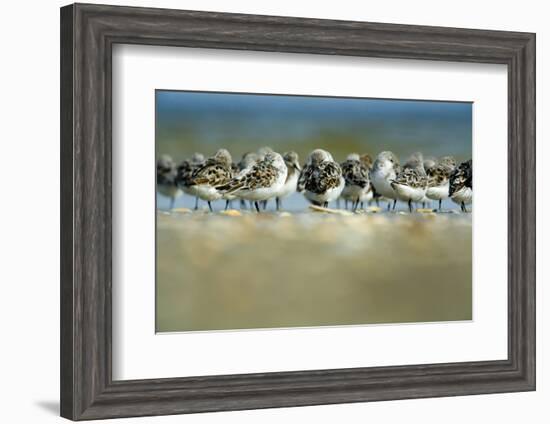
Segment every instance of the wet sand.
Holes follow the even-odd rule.
[[[184,208],[170,213],[157,211],[157,246],[156,327],[158,332],[316,326],[362,324],[470,320],[472,315],[472,226],[470,214],[392,213],[331,214],[311,211],[284,213],[269,212],[260,214],[244,211],[209,213],[203,210],[194,212]]]

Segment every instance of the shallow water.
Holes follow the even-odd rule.
[[[235,216],[182,209],[171,213],[157,211],[157,250],[156,327],[158,332],[359,324],[470,320],[472,315],[472,255],[471,214],[444,214],[362,213],[357,215],[343,216],[310,211],[260,214],[244,211]]]

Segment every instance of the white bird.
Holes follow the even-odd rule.
[[[437,200],[439,205],[437,209],[441,210],[442,200],[449,198],[449,179],[456,165],[456,161],[450,155],[442,158],[431,167],[427,169],[428,183],[428,187],[426,193],[426,197],[431,200]]]
[[[390,151],[384,151],[379,154],[376,159],[370,172],[370,179],[373,186],[376,191],[377,195],[393,200],[393,209],[395,209],[397,198],[397,196],[390,182],[394,180],[401,169],[398,158]],[[388,211],[390,207],[390,203],[388,203]]]
[[[169,210],[173,209],[176,198],[183,194],[181,190],[176,183],[177,171],[175,164],[171,157],[167,155],[161,155],[157,161],[157,190],[163,195],[170,198],[170,205]]]
[[[296,192],[298,179],[301,169],[299,162],[299,158],[297,152],[291,151],[284,153],[283,158],[285,162],[287,169],[287,175],[286,180],[283,186],[280,191],[277,195],[276,200],[276,209],[279,210],[282,206],[282,199],[291,195]]]
[[[211,202],[223,198],[223,193],[217,189],[231,180],[232,176],[232,159],[230,153],[225,149],[219,149],[214,156],[206,160],[203,164],[193,171],[189,181],[189,186],[195,186],[196,194],[203,200],[207,201],[210,211],[213,212]]]
[[[471,204],[473,196],[473,184],[472,159],[461,163],[453,172],[450,177],[449,192],[452,201],[461,205],[461,209],[463,212],[467,212],[466,205]]]
[[[348,201],[352,201],[352,208],[354,212],[358,208],[359,203],[366,195],[370,190],[369,171],[367,167],[363,165],[358,154],[352,152],[344,162],[340,164],[345,182],[345,186],[340,196],[346,201],[346,207]]]
[[[399,173],[390,183],[396,194],[398,199],[407,202],[410,212],[412,212],[412,202],[420,202],[425,198],[428,179],[424,168],[422,155],[419,153],[415,153]]]
[[[277,196],[284,184],[287,176],[287,167],[281,155],[275,152],[267,152],[262,160],[255,163],[248,171],[235,177],[218,189],[224,194],[233,194],[244,200],[253,201],[258,212],[260,212],[259,203],[257,202],[265,201]]]
[[[374,189],[372,183],[370,180],[370,172],[372,168],[373,164],[373,160],[370,154],[367,153],[360,156],[360,160],[364,167],[368,170],[369,178],[369,187],[367,191],[362,194],[360,200],[361,208],[364,208],[365,201],[369,206],[371,202],[374,198]]]
[[[317,149],[311,152],[303,169],[298,180],[297,191],[304,192],[304,196],[313,204],[320,206],[328,207],[329,202],[338,199],[344,189],[345,183],[341,168],[334,160],[330,153],[321,149]]]
[[[185,193],[191,196],[195,197],[195,210],[199,209],[198,208],[198,202],[199,198],[196,191],[197,186],[189,185],[190,178],[194,170],[203,164],[205,160],[204,156],[200,153],[194,153],[190,160],[185,160],[178,166],[177,171],[176,183],[181,190]]]

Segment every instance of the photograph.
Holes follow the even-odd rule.
[[[548,368],[540,367],[541,313],[540,224],[541,191],[538,140],[537,99],[549,100],[536,77],[547,23],[540,7],[462,7],[477,13],[449,13],[449,6],[373,3],[365,7],[300,8],[257,2],[217,5],[207,0],[208,5],[75,3],[52,8],[36,2],[35,13],[20,14],[41,32],[10,30],[23,40],[7,47],[19,66],[4,68],[28,80],[33,97],[23,96],[17,77],[6,87],[14,92],[9,125],[8,181],[51,175],[58,193],[36,190],[41,208],[4,208],[20,216],[4,220],[15,230],[7,252],[22,249],[22,261],[6,261],[16,277],[31,269],[32,298],[29,284],[10,284],[21,292],[7,296],[6,331],[23,335],[27,342],[8,341],[8,386],[22,395],[8,407],[8,422],[111,419],[186,420],[250,422],[363,422],[366,416],[376,421],[438,423],[452,410],[456,423],[491,414],[506,424],[544,415]],[[51,240],[41,244],[33,235],[56,230],[59,243],[58,258],[51,258]],[[50,270],[59,287],[41,281]],[[39,49],[25,49],[32,37],[39,40]],[[22,366],[14,367],[10,354],[24,358]],[[40,79],[27,77],[41,62]],[[50,138],[60,137],[59,150],[50,147]],[[23,185],[11,183],[14,200]],[[31,97],[39,113],[28,114]],[[29,390],[27,373],[38,376]],[[32,133],[19,143],[23,127]],[[21,152],[21,143],[37,146]],[[43,358],[34,360],[37,345]]]
[[[156,333],[464,321],[472,320],[472,212],[473,206],[472,133],[472,102],[219,92],[163,90],[155,91],[156,187]]]

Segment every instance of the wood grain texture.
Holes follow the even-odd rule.
[[[61,415],[74,420],[278,407],[535,390],[535,34],[525,33],[232,14],[75,4],[61,9]],[[507,360],[493,361],[197,377],[124,381],[111,381],[111,323],[112,249],[111,70],[112,46],[116,43],[138,44],[393,58],[507,64],[509,73],[509,213],[508,217],[509,355]]]

